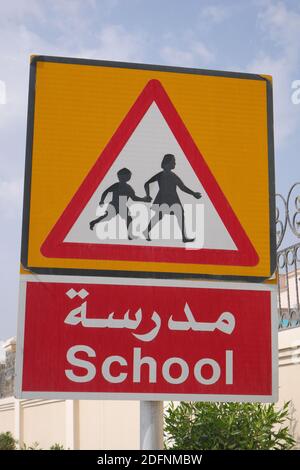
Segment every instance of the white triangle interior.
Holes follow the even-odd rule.
[[[174,246],[182,248],[195,248],[237,250],[236,246],[185,155],[156,104],[153,102],[120,153],[67,235],[63,242],[105,244],[159,246]],[[190,205],[186,213],[186,227],[187,235],[192,235],[193,222],[189,217],[197,205],[201,204],[199,214],[203,213],[204,217],[197,231],[195,242],[184,244],[179,237],[180,233],[178,225],[175,221],[177,239],[159,239],[159,228],[164,234],[164,225],[169,223],[171,217],[167,216],[151,231],[151,243],[142,237],[132,240],[111,238],[99,239],[99,234],[115,233],[116,223],[116,218],[108,222],[101,222],[91,231],[88,223],[104,212],[105,208],[99,210],[99,202],[103,191],[113,184],[118,182],[117,173],[120,169],[126,167],[133,173],[129,182],[138,197],[145,196],[144,184],[151,177],[161,171],[161,163],[163,156],[168,153],[174,154],[176,159],[176,166],[174,171],[189,188],[202,194],[202,198],[198,200],[178,189],[178,195],[183,205]],[[157,182],[150,186],[153,200],[158,190]],[[126,233],[125,223],[119,218],[118,223],[123,224]],[[110,202],[110,195],[108,195],[106,202]],[[151,208],[151,203],[147,203],[147,207]]]

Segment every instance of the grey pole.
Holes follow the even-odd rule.
[[[140,450],[158,450],[163,449],[163,401],[140,401]]]

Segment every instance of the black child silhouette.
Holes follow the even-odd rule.
[[[119,181],[106,189],[103,193],[99,204],[100,206],[104,204],[106,196],[110,193],[112,193],[112,199],[108,206],[108,210],[101,216],[93,220],[89,223],[91,231],[97,223],[102,222],[106,222],[110,220],[118,214],[123,218],[126,218],[126,221],[128,233],[128,238],[132,240],[132,236],[129,232],[132,221],[126,202],[127,203],[128,199],[132,199],[133,201],[137,201],[150,202],[151,198],[148,196],[142,198],[137,196],[136,195],[134,189],[127,183],[131,177],[131,172],[128,168],[124,168],[119,170],[117,174]],[[120,208],[120,203],[122,204]]]
[[[159,189],[153,204],[153,208],[156,212],[150,221],[148,226],[144,233],[146,240],[151,241],[150,236],[150,231],[162,218],[164,214],[162,206],[164,205],[169,208],[173,208],[175,209],[168,212],[168,213],[177,217],[178,222],[182,235],[182,239],[184,243],[194,241],[194,239],[188,238],[186,234],[185,225],[184,210],[178,195],[177,192],[177,188],[186,193],[191,195],[197,199],[201,199],[201,195],[199,192],[195,192],[185,186],[181,179],[172,171],[176,165],[175,155],[171,154],[166,154],[163,158],[161,165],[163,171],[162,171],[151,178],[145,183],[145,189],[147,197],[150,197],[150,184],[156,182],[158,183]]]

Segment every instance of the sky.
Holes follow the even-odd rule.
[[[11,0],[7,2],[2,0],[0,4],[0,246],[0,291],[1,297],[0,320],[0,351],[2,341],[16,334],[22,203],[29,65],[29,54],[38,54],[113,60],[269,74],[273,76],[274,92],[276,190],[285,196],[292,184],[300,180],[300,104],[292,103],[293,83],[300,78],[300,0],[150,0]]]

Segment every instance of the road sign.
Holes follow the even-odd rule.
[[[16,382],[16,393],[19,398],[74,398],[168,400],[251,401],[276,401],[277,379],[277,322],[275,294],[274,288],[264,284],[216,282],[211,281],[153,280],[103,277],[100,284],[98,278],[85,276],[78,278],[73,276],[21,275],[21,281]]]
[[[229,264],[234,265],[256,265],[259,257],[217,184],[214,178],[162,86],[158,80],[150,80],[146,86],[89,173],[41,248],[43,255],[55,258],[118,259],[135,261],[140,260],[156,262],[171,262],[175,257],[177,262]],[[132,178],[141,195],[144,184],[160,168],[162,157],[168,151],[176,155],[176,166],[182,179],[191,182],[201,195],[205,194],[205,217],[201,218],[195,240],[190,243],[187,251],[181,237],[174,239],[159,237],[149,240],[144,238],[128,239],[127,234],[122,238],[112,229],[112,238],[97,236],[94,231],[89,230],[89,223],[94,217],[100,196],[106,188],[113,187],[119,170],[127,166],[133,169],[136,177]],[[177,173],[163,171],[159,174],[165,177],[168,191],[171,192],[172,176]],[[196,200],[189,195],[185,198],[187,203],[196,212]],[[153,146],[147,147],[149,137],[157,147],[160,141],[161,150],[153,154]],[[146,215],[142,230],[146,228],[149,222]],[[189,218],[185,214],[187,222],[192,222],[192,209]],[[114,223],[114,216],[107,224]],[[166,247],[173,247],[169,251]]]
[[[34,57],[31,66],[29,116],[22,252],[22,266],[38,273],[93,275],[176,277],[210,277],[260,280],[270,277],[275,268],[274,193],[271,87],[269,79],[256,75],[206,71],[200,70],[45,57]]]

